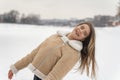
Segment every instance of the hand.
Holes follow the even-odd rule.
[[[8,78],[11,80],[13,76],[13,74],[12,70],[9,70],[8,74]]]

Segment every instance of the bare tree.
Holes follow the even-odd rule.
[[[25,17],[24,13],[21,18],[21,23],[26,24],[39,24],[40,20],[40,16],[38,15],[33,14],[29,14],[29,15]]]
[[[6,13],[3,14],[3,22],[14,23],[16,23],[19,16],[19,12],[15,10],[11,10],[10,12]]]

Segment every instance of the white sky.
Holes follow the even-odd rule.
[[[10,11],[12,9],[18,10],[20,13],[21,15],[22,13],[29,14],[31,13],[38,14],[42,17],[40,18],[50,18],[48,19],[55,18],[68,19],[73,18],[77,18],[79,19],[89,17],[93,17],[95,15],[112,15],[114,16],[117,12],[117,7],[119,0],[0,0],[0,14],[2,14],[2,13]]]

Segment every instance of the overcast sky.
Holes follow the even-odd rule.
[[[117,12],[117,8],[119,0],[0,0],[0,14],[2,14],[2,13],[10,11],[12,9],[14,9],[20,12],[20,14],[25,13],[26,15],[31,13],[38,14],[42,17],[41,18],[47,19],[46,18],[52,19],[53,18],[67,19],[76,18],[80,19],[88,17],[93,17],[95,15],[112,15],[114,16]]]

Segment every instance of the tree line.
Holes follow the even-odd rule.
[[[30,14],[26,16],[24,15],[26,14],[22,14],[20,18],[20,13],[19,12],[15,10],[11,10],[11,11],[4,13],[0,15],[0,22],[3,23],[15,23],[28,24],[39,24],[40,18],[40,16],[38,16],[40,15]]]
[[[35,14],[31,14],[25,15],[26,14],[21,14],[16,10],[11,10],[11,11],[3,13],[4,14],[0,14],[0,23],[10,23],[25,24],[30,24],[41,25],[45,25],[60,26],[73,26],[81,22],[88,21],[88,22],[92,22],[94,26],[99,27],[111,26],[110,22],[113,21],[114,21],[120,18],[120,11],[118,12],[117,16],[101,15],[95,15],[94,18],[77,19],[42,19],[41,20],[40,15]],[[120,9],[120,7],[118,8]]]

